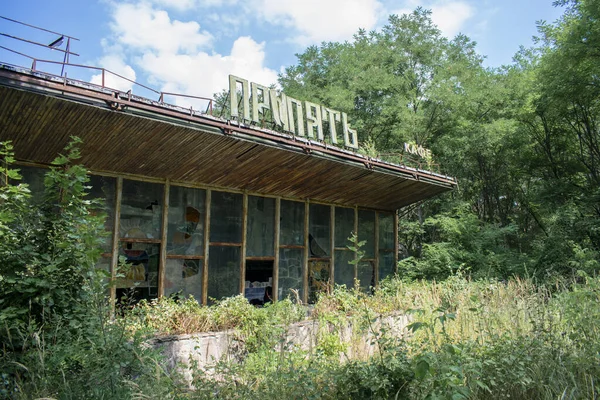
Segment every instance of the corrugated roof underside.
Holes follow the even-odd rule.
[[[49,163],[61,152],[71,136],[78,136],[83,139],[81,163],[92,170],[141,175],[227,188],[232,188],[265,194],[387,210],[393,210],[452,188],[415,180],[392,173],[370,170],[359,164],[304,153],[299,149],[289,149],[216,133],[214,129],[199,129],[184,122],[172,123],[153,118],[143,117],[45,94],[0,86],[0,140],[13,140],[17,158],[42,163]]]

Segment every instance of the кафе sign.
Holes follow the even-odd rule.
[[[264,86],[233,75],[229,75],[230,109],[232,118],[260,123],[259,117],[264,116],[266,111],[271,112],[274,124],[285,131],[301,137],[315,138],[320,141],[325,141],[325,135],[329,136],[332,144],[338,144],[338,131],[342,136],[344,145],[354,149],[358,149],[357,131],[350,128],[347,118],[347,114],[307,101],[301,101],[288,96],[282,93],[278,95],[276,90]],[[238,92],[241,92],[241,116],[239,108]]]
[[[406,143],[405,141],[404,146],[404,153],[408,153],[413,155],[417,155],[427,160],[431,160],[432,156],[431,150],[425,148],[419,145],[418,145],[411,143]]]

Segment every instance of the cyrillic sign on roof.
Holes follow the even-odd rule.
[[[357,150],[358,146],[357,131],[350,127],[346,113],[337,111],[318,104],[307,101],[301,101],[285,95],[267,87],[233,75],[229,75],[229,85],[231,118],[248,121],[260,124],[262,115],[264,121],[267,110],[272,116],[273,123],[284,131],[302,137],[324,141],[327,135],[333,145],[343,141],[343,145]],[[239,98],[241,93],[241,103]]]

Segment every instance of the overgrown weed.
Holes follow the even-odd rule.
[[[217,301],[211,306],[200,305],[192,296],[184,299],[178,299],[171,297],[164,297],[150,301],[141,301],[124,314],[123,318],[126,322],[128,329],[131,333],[139,332],[148,336],[159,336],[221,331],[236,329],[250,333],[255,333],[261,330],[265,331],[279,325],[285,325],[302,320],[306,314],[305,308],[287,299],[260,307],[252,306],[243,295],[238,295]]]
[[[600,315],[600,279],[586,276],[570,283],[549,288],[526,279],[514,278],[504,282],[488,280],[472,281],[460,275],[443,282],[404,282],[400,280],[389,280],[372,296],[367,296],[354,289],[337,288],[330,294],[323,294],[315,306],[312,318],[323,324],[314,351],[276,351],[265,346],[250,352],[245,361],[221,364],[220,380],[201,375],[202,389],[191,395],[200,398],[208,393],[217,398],[244,398],[277,395],[295,398],[333,399],[337,398],[364,399],[406,398],[417,399],[556,399],[597,398],[597,381],[600,374],[600,330],[596,323]],[[374,334],[370,325],[383,310],[407,311],[413,318],[404,336],[383,326]],[[348,351],[352,343],[341,343],[339,333],[352,322],[361,335],[370,335],[375,350],[366,359]]]

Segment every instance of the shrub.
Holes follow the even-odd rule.
[[[3,143],[0,152],[3,157],[2,182],[0,189],[0,330],[1,354],[0,397],[19,399],[40,398],[80,399],[130,398],[136,394],[150,393],[157,398],[175,397],[179,392],[172,377],[160,366],[158,355],[141,345],[140,336],[128,336],[123,324],[110,318],[111,309],[108,299],[106,273],[94,268],[99,254],[99,240],[103,235],[102,216],[96,216],[96,203],[86,200],[86,184],[88,180],[86,170],[75,162],[79,155],[76,145],[79,141],[75,139],[66,148],[66,155],[57,157],[45,177],[45,192],[41,204],[33,203],[26,185],[18,183],[18,171],[12,168],[13,157],[10,144]]]
[[[103,235],[102,216],[92,216],[89,211],[95,205],[85,199],[87,176],[84,168],[73,163],[80,156],[75,146],[79,142],[75,140],[65,148],[67,155],[56,158],[45,178],[45,193],[41,204],[33,205],[26,185],[11,183],[20,179],[18,171],[11,168],[12,157],[10,144],[3,144],[4,168],[4,184],[0,189],[0,323],[3,328],[0,332],[0,339],[14,346],[24,346],[16,332],[28,326],[34,330],[42,329],[45,334],[51,334],[58,323],[62,329],[79,328],[88,314],[86,309],[92,297],[90,281],[94,276],[94,265],[99,255],[100,239]]]

